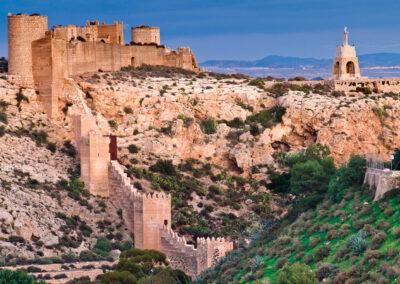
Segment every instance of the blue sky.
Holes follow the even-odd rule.
[[[102,21],[111,22],[115,19],[121,20],[125,23],[126,41],[130,41],[129,30],[130,26],[145,24],[161,26],[161,41],[171,47],[184,46],[192,47],[200,61],[211,59],[242,59],[249,60],[258,59],[268,55],[279,55],[324,58],[331,58],[334,54],[336,45],[341,42],[343,26],[347,25],[350,30],[350,41],[356,43],[358,52],[362,54],[380,52],[400,52],[400,23],[399,18],[400,0],[229,0],[69,0],[0,0],[0,56],[7,56],[7,12],[39,13],[49,15],[49,26],[60,24],[72,24],[84,25],[86,19],[98,19]]]

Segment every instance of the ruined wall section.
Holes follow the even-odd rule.
[[[138,44],[153,44],[160,45],[161,40],[160,37],[160,28],[158,27],[142,26],[138,26],[140,27],[135,27],[131,28],[131,39],[133,43]]]
[[[378,201],[383,197],[385,193],[397,187],[400,187],[400,171],[393,171],[386,169],[378,169],[368,168],[366,172],[364,180],[364,184],[368,185],[372,189],[376,189],[375,194],[374,201]]]
[[[17,15],[8,14],[8,48],[9,74],[25,77],[31,80],[33,76],[32,71],[32,42],[39,39],[43,38],[48,28],[48,20],[46,16],[21,14]]]

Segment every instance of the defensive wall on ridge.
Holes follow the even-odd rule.
[[[197,247],[188,244],[185,238],[180,236],[171,229],[171,195],[163,193],[143,193],[134,187],[131,180],[124,171],[124,167],[116,160],[112,160],[110,156],[110,138],[101,134],[94,118],[90,113],[74,116],[73,122],[75,138],[79,154],[81,167],[81,178],[92,194],[109,198],[117,207],[122,209],[122,217],[128,229],[134,236],[134,244],[136,248],[145,249],[154,249],[165,253],[173,267],[184,271],[193,277],[215,264],[220,258],[233,249],[233,243],[222,238],[197,238]]]
[[[48,31],[47,17],[34,14],[30,15],[22,14],[8,14],[8,25],[9,75],[29,84],[33,83],[39,93],[39,97],[44,106],[45,112],[51,117],[56,117],[59,112],[58,100],[63,92],[65,79],[77,75],[89,72],[108,71],[119,71],[122,67],[148,65],[160,65],[198,71],[199,69],[195,56],[189,48],[183,47],[172,50],[160,44],[160,33],[158,27],[139,27],[132,29],[132,35],[136,37],[137,41],[133,38],[131,44],[124,45],[123,22],[115,22],[109,25],[96,21],[92,22],[88,21],[84,27],[79,27],[74,25],[54,27]]]

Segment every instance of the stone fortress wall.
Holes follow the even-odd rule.
[[[46,32],[48,29],[48,21],[47,17],[33,14],[29,16],[30,15],[21,14],[13,16],[9,13],[8,18],[8,62],[9,74],[14,75],[18,75],[24,78],[32,78],[32,51],[31,46],[32,42],[44,37]]]
[[[160,37],[158,28],[140,27],[132,31],[141,43],[124,45],[123,24],[122,22],[109,25],[97,22],[87,22],[85,27],[71,25],[64,27],[58,26],[48,30],[46,16],[20,14],[16,15],[8,14],[9,46],[9,75],[25,79],[34,83],[35,87],[39,92],[39,96],[49,117],[56,117],[59,111],[58,99],[63,92],[65,79],[82,73],[104,71],[119,71],[122,67],[148,65],[161,65],[181,68],[198,72],[199,68],[195,56],[189,48],[180,48],[173,50],[159,44]]]
[[[400,171],[392,171],[388,169],[384,169],[368,168],[366,172],[364,180],[364,184],[368,185],[371,189],[375,189],[375,194],[374,201],[378,201],[388,192],[397,187],[400,187]]]
[[[131,38],[133,43],[136,44],[153,44],[160,45],[160,28],[158,27],[153,27],[147,26],[141,25],[143,26],[133,27],[131,29]]]
[[[110,159],[110,137],[101,134],[96,119],[89,113],[74,116],[74,126],[75,138],[79,154],[81,167],[81,178],[91,193],[95,195],[109,198],[117,207],[122,209],[123,219],[128,228],[134,235],[134,244],[136,248],[145,249],[154,249],[165,253],[173,267],[184,271],[193,277],[215,264],[221,258],[233,249],[233,243],[222,238],[197,238],[197,247],[187,244],[186,239],[180,236],[171,229],[171,195],[163,193],[144,194],[134,187],[131,180],[124,171],[124,167],[115,160]]]

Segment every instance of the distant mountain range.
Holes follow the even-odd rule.
[[[230,60],[212,60],[206,61],[201,64],[202,67],[211,71],[225,72],[227,73],[238,72],[248,74],[254,76],[260,76],[267,75],[287,77],[296,75],[301,75],[311,77],[326,77],[330,75],[332,59],[323,59],[309,58],[291,57],[272,55],[261,59],[252,61]],[[373,54],[367,54],[359,56],[360,65],[366,76],[375,77],[400,76],[400,53],[377,53]]]
[[[319,59],[311,58],[289,57],[273,55],[272,56],[268,56],[259,60],[251,61],[229,60],[210,60],[202,63],[201,65],[205,67],[209,67],[230,68],[235,67],[248,68],[261,67],[277,68],[312,67],[322,68],[325,67],[330,67],[332,63],[332,59]],[[385,67],[392,66],[400,66],[400,53],[377,53],[373,54],[359,55],[359,60],[361,67],[372,67],[381,66]]]

